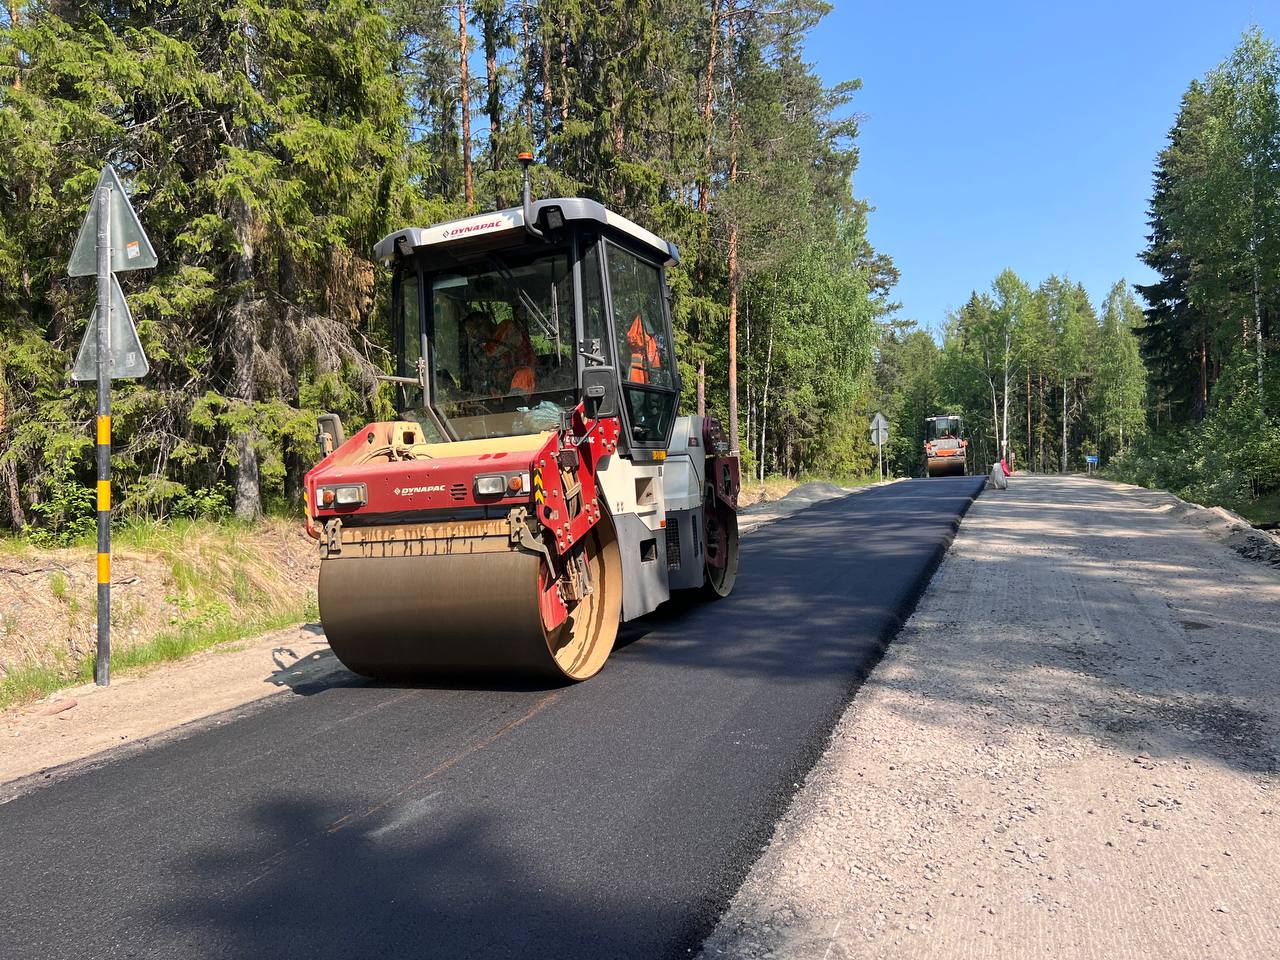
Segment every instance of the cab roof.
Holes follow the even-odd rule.
[[[426,227],[408,227],[389,234],[375,245],[374,252],[377,259],[389,265],[395,258],[423,248],[448,245],[482,237],[491,238],[512,231],[524,231],[524,217],[522,207],[514,207]],[[548,198],[532,203],[533,216],[536,222],[542,209],[558,207],[566,222],[594,221],[607,229],[623,235],[650,251],[657,260],[668,267],[680,262],[678,248],[630,220],[609,210],[597,201],[583,198]]]

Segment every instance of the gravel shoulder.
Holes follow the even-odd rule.
[[[830,745],[702,952],[703,957],[970,957],[1135,958],[1274,957],[1280,922],[1280,625],[1280,570],[1245,557],[1198,513],[1136,489],[1085,478],[1014,477],[1007,491],[990,490],[975,503],[919,606],[834,731]]]
[[[320,624],[302,624],[247,641],[218,647],[183,661],[113,678],[107,689],[87,684],[61,691],[46,700],[0,713],[0,803],[47,783],[74,773],[85,765],[110,761],[172,736],[179,736],[276,695],[298,693],[347,672],[330,652]],[[829,483],[805,483],[777,500],[758,503],[743,509],[740,524],[744,536],[755,536],[767,523],[824,501],[858,493]]]

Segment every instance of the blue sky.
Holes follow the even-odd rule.
[[[985,289],[1006,265],[1034,285],[1054,271],[1082,282],[1098,304],[1116,279],[1145,283],[1152,275],[1135,256],[1144,247],[1152,168],[1188,83],[1226,59],[1243,31],[1255,22],[1274,40],[1280,40],[1280,0],[1178,0],[967,3],[896,3],[834,0],[835,8],[810,37],[807,54],[827,83],[862,78],[854,109],[863,117],[855,192],[875,205],[870,228],[871,242],[894,258],[903,276],[896,293],[904,316],[939,331],[948,309],[961,305],[972,289]]]

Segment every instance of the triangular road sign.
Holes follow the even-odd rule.
[[[115,272],[156,267],[157,256],[131,205],[130,201],[112,166],[108,164],[103,170],[98,183],[98,190],[105,184],[111,186],[111,271]],[[96,236],[97,232],[97,189],[95,189],[69,262],[68,271],[70,276],[88,276],[97,274]]]
[[[109,336],[111,362],[109,372],[110,378],[141,378],[149,372],[149,365],[142,348],[131,313],[114,273],[111,277],[112,303]],[[97,380],[97,328],[100,310],[96,304],[78,352],[71,379],[80,382],[92,382]]]

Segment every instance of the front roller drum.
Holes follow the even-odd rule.
[[[422,556],[329,556],[321,561],[318,595],[322,623],[329,643],[338,659],[353,672],[385,680],[460,673],[538,674],[558,679],[585,680],[600,670],[612,650],[620,619],[622,594],[621,560],[612,526],[607,517],[596,524],[580,544],[592,589],[571,608],[567,619],[552,630],[544,626],[542,593],[557,586],[548,583],[547,563],[541,555],[517,549],[444,552]]]
[[[931,477],[954,476],[965,476],[965,459],[960,457],[947,457],[945,458],[931,458],[927,460],[927,475]]]

